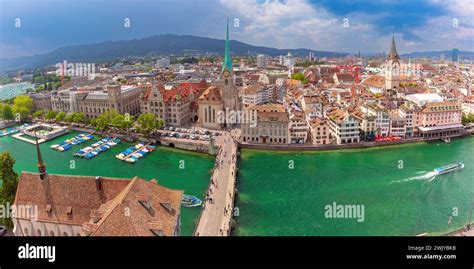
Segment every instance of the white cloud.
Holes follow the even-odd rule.
[[[282,48],[299,48],[303,47],[318,50],[342,50],[350,52],[355,52],[362,47],[350,41],[360,35],[371,38],[366,42],[362,42],[364,46],[373,47],[374,27],[362,20],[362,16],[355,15],[348,19],[349,28],[344,27],[344,18],[338,18],[321,8],[317,8],[303,0],[271,1],[266,1],[263,3],[258,3],[253,0],[235,1],[229,1],[221,0],[221,4],[231,10],[238,13],[245,23],[242,24],[243,31],[234,34],[234,38],[254,44]]]
[[[239,30],[232,33],[232,38],[256,45],[261,45],[279,48],[299,48],[303,47],[317,50],[355,52],[359,49],[363,52],[377,52],[388,51],[391,38],[391,34],[382,35],[378,32],[377,21],[387,15],[382,13],[377,14],[357,13],[351,13],[346,16],[349,20],[349,28],[343,28],[343,17],[337,17],[321,7],[312,5],[304,0],[288,0],[284,1],[272,0],[267,0],[260,3],[254,0],[244,0],[236,1],[220,0],[220,3],[231,11],[237,13],[242,22]],[[472,28],[472,14],[474,14],[474,0],[458,0],[447,6],[452,15],[432,19],[422,26],[409,29],[421,40],[404,40],[401,34],[396,35],[398,51],[402,53],[414,51],[439,50],[449,49],[455,47],[466,50],[473,50],[473,44],[474,32]],[[452,28],[452,18],[459,18],[459,28]]]

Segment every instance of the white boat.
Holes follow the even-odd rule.
[[[55,149],[61,146],[58,144],[53,144],[55,145],[51,145],[50,148]]]
[[[130,158],[128,158],[124,161],[132,163],[136,162],[136,159]]]
[[[463,169],[464,168],[464,164],[460,162],[455,163],[451,164],[450,164],[434,169],[434,171],[436,174],[437,175],[445,174],[451,172]]]

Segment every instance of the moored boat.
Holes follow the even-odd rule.
[[[188,207],[193,207],[200,206],[202,203],[202,201],[198,198],[192,195],[188,195],[184,194],[182,198],[182,202],[181,202],[183,206]]]

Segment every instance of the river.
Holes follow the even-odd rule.
[[[243,149],[240,164],[238,186],[239,194],[237,204],[238,211],[236,235],[302,236],[306,235],[325,236],[383,236],[416,235],[424,233],[431,235],[440,235],[457,229],[468,223],[470,211],[474,202],[474,137],[453,140],[450,144],[439,142],[408,144],[407,145],[379,148],[298,153],[294,152],[268,151]],[[363,210],[363,217],[357,218],[348,214],[336,218],[326,214],[339,205],[354,205]],[[434,168],[455,162],[463,162],[466,166],[462,170],[434,177],[429,177]]]
[[[64,152],[58,152],[48,147],[78,134],[76,131],[41,144],[40,147],[46,167],[48,173],[57,174],[82,175],[127,178],[137,176],[147,180],[156,178],[161,185],[174,189],[184,190],[186,194],[194,195],[202,199],[208,185],[214,163],[214,157],[205,154],[197,153],[165,147],[160,147],[156,150],[134,164],[126,163],[113,157],[133,144],[124,142],[106,152],[101,154],[93,159],[88,160],[72,156],[75,151],[99,140],[97,136],[93,139]],[[22,171],[30,171],[37,172],[37,161],[35,145],[21,141],[10,136],[0,138],[0,152],[7,151],[11,153],[16,160],[14,169],[18,174]],[[181,208],[181,235],[192,235],[200,212],[200,208]]]

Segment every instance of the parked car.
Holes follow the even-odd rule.
[[[7,230],[5,226],[0,226],[0,236],[6,235],[5,234]]]

